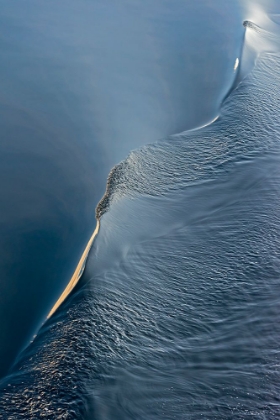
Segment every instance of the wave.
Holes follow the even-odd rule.
[[[235,291],[234,286],[238,282],[237,273],[250,283],[246,268],[257,277],[258,270],[269,279],[279,274],[277,258],[278,216],[274,214],[273,227],[268,219],[267,229],[272,237],[265,240],[265,246],[275,247],[272,257],[262,249],[263,229],[261,222],[263,207],[247,207],[258,214],[255,218],[241,219],[241,231],[231,224],[230,238],[243,237],[237,241],[240,247],[232,245],[232,239],[226,241],[228,270],[222,279],[228,287],[212,290],[212,283],[203,282],[204,277],[213,280],[224,269],[225,263],[220,260],[226,247],[222,240],[213,246],[210,228],[202,242],[195,234],[191,244],[197,253],[185,255],[186,241],[180,243],[181,231],[174,236],[171,249],[160,241],[147,247],[146,260],[138,248],[132,253],[128,266],[120,270],[108,269],[112,255],[105,258],[107,267],[98,262],[103,239],[107,247],[106,230],[109,216],[117,206],[126,200],[147,199],[160,200],[157,209],[167,206],[173,195],[182,200],[191,199],[186,192],[193,191],[198,200],[205,196],[204,206],[211,201],[211,192],[203,187],[213,184],[227,187],[232,177],[238,179],[239,169],[249,163],[259,165],[259,159],[267,157],[269,161],[279,154],[280,124],[279,90],[280,86],[280,58],[277,52],[260,54],[252,72],[242,80],[225,100],[219,117],[214,123],[199,130],[181,133],[131,152],[125,160],[113,168],[108,178],[106,193],[96,208],[96,217],[100,227],[98,242],[91,240],[75,277],[74,287],[82,274],[81,283],[68,297],[46,323],[28,348],[22,353],[8,376],[1,381],[0,402],[3,418],[54,418],[58,419],[95,418],[184,418],[186,411],[192,420],[202,413],[209,418],[263,418],[264,412],[271,416],[278,413],[278,406],[274,405],[277,387],[272,390],[270,383],[261,381],[264,373],[273,383],[272,372],[276,360],[272,355],[276,345],[270,344],[266,372],[263,358],[255,361],[261,372],[247,370],[244,375],[235,371],[231,364],[226,343],[237,338],[230,326],[235,320],[234,302],[227,306],[226,297],[233,293],[238,314],[245,311],[239,296],[246,296],[253,300],[254,285],[250,288],[241,283]],[[119,370],[121,364],[142,366],[149,361],[148,371],[158,372],[162,369],[158,386],[168,402],[164,408],[160,396],[150,401],[148,393],[157,388],[150,376],[145,383],[144,376],[136,369],[117,379],[131,384],[131,390],[123,385],[126,394],[132,393],[135,406],[125,405],[118,393],[112,401],[107,394],[114,395],[116,377],[111,376],[112,369]],[[179,375],[179,360],[192,367],[188,371],[190,388],[183,382],[170,382],[170,370]],[[221,336],[208,335],[221,320],[212,308],[218,308],[228,320],[228,326]],[[241,377],[256,399],[262,400],[262,408],[254,401],[249,413],[246,404],[248,397],[237,384]],[[268,262],[257,265],[251,253],[253,248],[264,254]],[[88,266],[82,271],[91,246],[90,263],[101,267],[95,276]],[[180,327],[175,348],[172,328],[167,324],[173,318]],[[276,184],[271,190],[268,182],[267,191],[260,189],[274,206]],[[236,340],[231,356],[236,364],[242,343]],[[133,377],[144,384],[140,397],[133,388]],[[195,351],[189,351],[187,359],[181,351],[190,335],[187,345],[193,345]],[[204,375],[207,393],[197,378],[198,367]],[[186,305],[193,316],[185,328],[186,318],[183,310]],[[199,318],[204,306],[209,309],[208,320]],[[222,388],[233,397],[224,402],[221,393]],[[199,271],[195,265],[202,266],[201,254],[209,264]],[[219,365],[229,374],[229,380],[219,374]],[[168,288],[158,287],[157,278],[169,284]],[[211,214],[204,212],[197,225],[205,227],[201,222]],[[178,296],[184,297],[189,286],[191,290],[187,300],[178,300]],[[220,350],[227,362],[214,359]],[[247,215],[246,207],[241,207],[234,211]],[[189,300],[197,296],[195,312]],[[249,185],[257,185],[260,179],[256,176]],[[181,282],[189,272],[188,286]],[[201,280],[191,285],[191,275]],[[121,276],[132,281],[122,285]],[[142,289],[132,289],[142,280]],[[105,381],[108,388],[102,394],[102,385]],[[226,220],[217,218],[215,227]],[[154,258],[155,248],[159,250],[158,259]],[[264,214],[276,213],[271,207]],[[233,205],[237,197],[232,189]],[[217,210],[219,195],[213,205]],[[188,396],[193,402],[192,407],[186,400]],[[206,403],[199,402],[204,394]],[[215,301],[221,299],[221,304],[215,306]],[[119,236],[112,247],[118,246]],[[190,208],[195,204],[194,198],[190,203]],[[151,276],[150,283],[143,281]],[[253,325],[246,321],[249,330]],[[137,214],[132,223],[137,224]],[[241,402],[236,406],[235,397]],[[241,240],[247,234],[245,244]],[[231,380],[236,391],[231,388]],[[144,406],[139,407],[137,400]]]
[[[172,136],[165,140],[151,144],[130,153],[127,159],[114,167],[108,177],[106,192],[96,209],[96,216],[98,220],[109,209],[112,202],[126,196],[142,195],[159,196],[188,186],[198,182],[207,181],[223,172],[225,167],[229,170],[230,166],[242,160],[250,159],[259,154],[263,154],[278,146],[279,128],[279,101],[277,89],[278,84],[279,58],[277,54],[265,54],[258,60],[258,64],[249,78],[239,83],[238,87],[225,102],[220,115],[214,123],[199,130],[187,132]]]

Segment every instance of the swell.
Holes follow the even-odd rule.
[[[278,76],[280,69],[278,54],[263,54],[253,72],[248,79],[240,82],[232,93],[224,102],[220,116],[214,123],[201,129],[187,132],[172,136],[165,140],[145,146],[139,150],[131,152],[125,160],[113,168],[108,177],[106,192],[96,209],[96,216],[99,220],[109,209],[113,201],[125,196],[143,195],[160,196],[195,183],[207,181],[223,172],[225,167],[229,170],[230,166],[241,160],[245,160],[264,153],[278,146],[279,128],[279,100],[277,88],[279,83]],[[275,75],[271,80],[271,74]],[[269,89],[269,95],[265,90]]]
[[[129,157],[114,168],[109,175],[106,192],[96,209],[96,215],[98,222],[115,202],[123,197],[147,196],[162,197],[195,184],[201,184],[217,178],[221,179],[229,174],[235,165],[250,160],[261,154],[279,152],[280,126],[279,93],[280,81],[280,63],[278,54],[263,54],[258,60],[252,74],[240,83],[224,103],[220,118],[211,125],[200,130],[173,136],[161,142],[152,144],[130,153]],[[116,346],[114,337],[108,338],[109,342],[103,342],[101,337],[110,325],[110,312],[105,308],[93,306],[93,294],[84,286],[60,306],[52,318],[48,320],[30,346],[23,352],[9,375],[1,382],[0,397],[0,405],[4,419],[39,418],[43,414],[46,418],[69,419],[82,418],[88,410],[87,388],[93,377],[101,377],[104,370],[108,370],[116,357],[124,355],[125,346],[122,342],[123,336],[119,333],[120,345]],[[112,353],[107,357],[107,350],[111,345]],[[79,269],[77,279],[82,273]],[[116,303],[112,302],[113,310]]]
[[[166,141],[175,143],[175,137],[171,136],[165,141],[160,141],[136,151],[132,151],[125,160],[114,166],[108,175],[105,193],[97,205],[95,212],[97,223],[96,228],[87,245],[71,278],[67,286],[49,313],[48,318],[54,314],[54,313],[76,286],[83,272],[80,267],[84,267],[89,253],[99,229],[99,222],[103,214],[109,209],[111,201],[117,196],[130,195],[131,190],[129,186],[133,178],[133,185],[132,190],[134,195],[136,193],[154,195],[156,194],[154,185],[149,188],[147,179],[142,179],[143,171],[150,176],[148,165],[149,166],[153,158],[154,148],[156,148],[156,153],[154,154],[155,160],[152,164],[156,169],[160,181],[161,169],[158,165],[157,158],[158,153],[166,157],[163,162],[170,160],[171,156],[168,155],[168,146],[166,149]],[[237,69],[234,79],[227,93],[221,102],[221,108],[222,110],[227,99],[247,75],[249,72],[248,68],[243,69],[241,59],[246,53],[244,51],[246,47],[245,42],[245,38],[246,32],[244,32],[243,40],[240,51],[240,64]],[[260,33],[262,37],[267,36],[271,37],[270,33],[261,29],[251,21],[244,21],[243,25],[245,29],[250,28]],[[186,137],[190,138],[196,137],[195,132],[198,131],[200,136],[201,128],[186,131]],[[207,129],[219,120],[219,116],[212,122],[202,127]],[[251,64],[250,72],[255,61],[255,56],[249,60]],[[166,179],[168,187],[170,190],[170,179]],[[197,173],[193,175],[193,182],[197,179]],[[161,185],[160,193],[163,193]],[[181,162],[178,162],[179,167]]]

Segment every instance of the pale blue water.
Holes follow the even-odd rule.
[[[18,358],[17,362],[1,383],[0,396],[1,416],[5,419],[202,419],[271,419],[280,417],[279,385],[280,375],[279,366],[280,212],[280,122],[279,96],[280,76],[279,34],[277,24],[269,26],[265,20],[254,22],[260,26],[248,25],[238,82],[221,107],[218,120],[202,129],[180,133],[135,149],[110,174],[107,186],[107,194],[96,210],[101,222],[100,231],[93,245],[85,271],[77,288],[59,310],[42,328],[33,342]],[[257,50],[255,63],[246,59],[254,45]],[[231,84],[221,94],[221,101]]]

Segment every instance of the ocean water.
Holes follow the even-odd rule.
[[[215,121],[201,128],[190,130],[176,130],[131,151],[109,174],[106,192],[96,208],[96,217],[101,225],[91,249],[84,272],[76,288],[42,327],[30,345],[25,348],[0,384],[0,412],[4,419],[202,419],[275,419],[280,417],[279,383],[280,379],[279,312],[280,270],[280,117],[280,41],[278,24],[277,5],[262,10],[261,5],[253,2],[240,9],[240,34],[235,42],[240,63],[235,72],[231,71],[219,97],[220,109],[211,107]],[[222,5],[217,3],[218,10],[222,10]]]
[[[77,2],[72,0],[47,1],[41,0],[5,0],[1,2],[0,77],[0,127],[1,133],[0,156],[0,187],[1,195],[0,222],[0,272],[0,377],[6,373],[18,354],[29,342],[45,320],[49,312],[68,283],[95,227],[95,208],[105,192],[108,174],[115,165],[124,159],[131,150],[173,134],[208,123],[218,115],[220,104],[235,79],[234,63],[241,51],[244,33],[240,8],[236,2],[226,6],[222,0],[202,0],[197,4],[167,0],[142,1],[124,0],[118,2],[97,0]]]

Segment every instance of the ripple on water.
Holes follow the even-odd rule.
[[[101,228],[79,287],[46,324],[20,358],[11,375],[2,381],[0,399],[7,418],[32,418],[145,419],[199,419],[267,419],[279,417],[279,344],[280,238],[279,103],[280,67],[279,56],[265,53],[258,60],[254,70],[225,101],[220,118],[213,124],[200,130],[178,135],[135,151],[111,172],[108,182],[107,194],[97,210],[97,216],[101,218]]]

